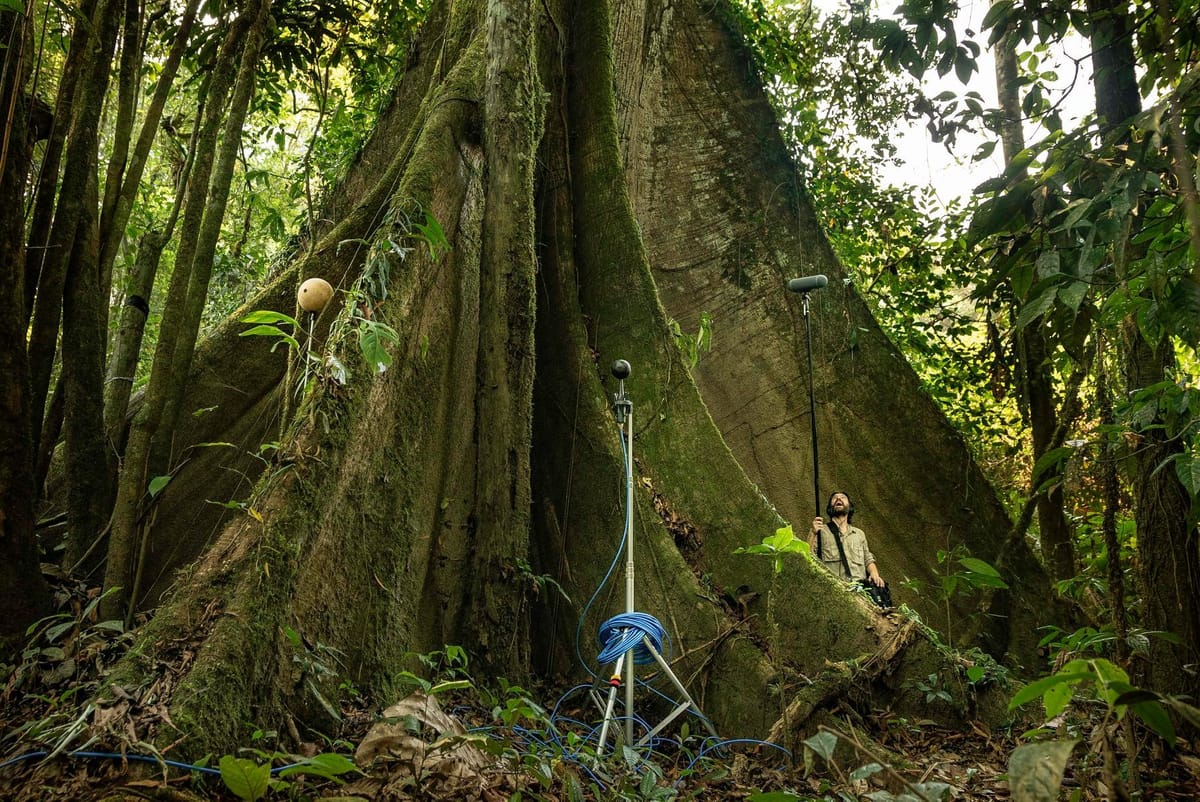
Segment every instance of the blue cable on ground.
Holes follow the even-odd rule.
[[[62,752],[62,756],[79,759],[104,759],[152,763],[188,771],[193,771],[216,776],[221,776],[221,771],[216,768],[208,767],[147,755],[84,751]],[[0,763],[0,769],[31,759],[47,757],[51,753],[44,751],[35,751],[19,755]],[[271,774],[275,775],[282,771],[302,765],[300,762],[271,768]]]

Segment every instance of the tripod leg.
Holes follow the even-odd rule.
[[[698,715],[705,726],[713,737],[720,738],[711,723],[703,713],[664,659],[648,638],[643,638],[645,645],[659,666],[670,679],[679,693],[685,699],[682,703],[639,741],[638,746],[646,743],[655,735],[661,731],[682,713],[690,708]]]
[[[610,688],[604,713],[603,722],[597,745],[597,761],[605,750],[608,730],[614,722],[614,708],[622,669],[626,654],[622,654],[618,659],[614,667],[612,675],[616,683],[610,682]],[[627,715],[632,715],[632,711],[627,711]]]

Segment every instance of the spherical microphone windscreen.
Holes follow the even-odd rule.
[[[828,285],[828,279],[823,273],[811,276],[794,278],[787,281],[787,287],[790,291],[800,293],[822,288]]]
[[[612,365],[611,372],[614,377],[620,380],[627,379],[631,373],[631,366],[626,360],[618,359]]]

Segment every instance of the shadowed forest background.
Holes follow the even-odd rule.
[[[321,796],[342,776],[362,798],[931,799],[1010,792],[1014,799],[1055,799],[1063,782],[1091,798],[1188,798],[1197,785],[1200,670],[1200,461],[1196,449],[1200,274],[1198,10],[1189,3],[992,4],[972,31],[952,3],[906,0],[894,11],[856,4],[824,12],[801,3],[556,0],[154,2],[0,3],[2,255],[0,391],[0,593],[6,759],[0,784],[12,798],[72,798],[140,787],[189,797]],[[670,663],[704,712],[609,756],[587,688],[609,693],[595,630],[623,607],[621,555],[631,533],[637,539],[638,609],[658,617]],[[899,607],[885,614],[813,564],[803,540],[815,508],[833,489],[848,491]],[[948,204],[928,187],[882,185],[895,131],[916,119],[951,152],[970,134],[975,162],[1003,155],[1003,170]],[[609,364],[626,358],[634,410],[633,531],[623,532],[626,483]],[[643,732],[669,711],[672,688],[656,673],[641,687]],[[959,744],[961,772],[921,767],[933,743]],[[787,279],[819,273],[830,277],[805,314]],[[303,309],[296,292],[314,277],[333,289],[323,308]],[[1064,126],[1062,91],[1085,96],[1092,113]],[[1085,51],[1091,77],[1060,89],[1073,51]],[[187,791],[168,791],[164,758],[195,774]],[[923,78],[956,75],[962,90],[928,94]],[[141,775],[120,770],[124,753],[160,763]],[[813,425],[820,441],[819,501],[813,498]],[[982,50],[991,50],[995,75],[978,72]]]

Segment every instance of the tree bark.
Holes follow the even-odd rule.
[[[531,158],[541,134],[542,105],[536,69],[538,60],[531,4],[523,0],[488,0],[486,15],[486,73],[483,109],[486,203],[481,256],[477,415],[476,499],[473,558],[473,607],[481,613],[472,619],[470,644],[497,675],[521,677],[528,669],[528,611],[524,602],[529,582],[518,567],[529,560],[531,412],[534,365],[534,163]]]
[[[32,473],[33,453],[29,373],[25,348],[11,346],[23,342],[26,331],[24,280],[25,274],[24,222],[20,214],[0,214],[0,263],[4,274],[0,278],[0,339],[11,347],[0,348],[0,608],[6,612],[0,619],[0,652],[6,660],[27,626],[49,612],[51,599],[40,569],[40,557],[34,529],[36,493]],[[28,98],[21,93],[28,70],[25,58],[27,40],[26,17],[6,10],[0,13],[0,40],[9,44],[0,79],[0,107],[3,111],[5,139],[3,165],[0,169],[0,209],[20,209],[30,164],[32,144],[27,136]]]
[[[1139,578],[1143,599],[1143,624],[1149,629],[1175,633],[1182,640],[1178,645],[1152,637],[1147,672],[1149,683],[1156,691],[1200,693],[1200,675],[1188,668],[1200,662],[1200,543],[1188,493],[1173,470],[1172,459],[1182,451],[1182,442],[1167,431],[1157,410],[1152,421],[1136,430],[1139,440],[1132,453],[1135,513],[1139,551]],[[1087,5],[1094,21],[1091,38],[1097,115],[1105,134],[1117,133],[1142,109],[1135,71],[1132,22],[1127,4],[1118,0],[1093,0]],[[1131,393],[1166,381],[1174,364],[1174,348],[1169,336],[1156,343],[1150,342],[1132,317],[1122,323],[1122,339],[1126,392]],[[1118,257],[1118,277],[1123,278],[1131,253]],[[1134,219],[1124,246],[1129,249],[1140,218]]]
[[[104,429],[109,448],[119,457],[124,453],[127,429],[126,425],[129,402],[135,378],[153,286],[166,238],[164,231],[153,229],[144,233],[139,240],[133,269],[127,286],[107,371],[104,404]]]
[[[64,419],[66,470],[68,478],[68,510],[67,555],[79,555],[99,534],[112,508],[107,466],[111,459],[104,446],[102,402],[108,292],[100,286],[97,225],[98,189],[97,160],[98,132],[119,20],[111,11],[112,2],[99,2],[93,22],[94,32],[77,95],[73,129],[68,139],[62,184],[50,241],[62,249],[51,253],[44,269],[57,274],[65,266],[62,338],[62,375],[65,396]],[[35,410],[40,416],[45,399],[45,387],[35,398]]]
[[[139,73],[142,58],[141,43],[141,0],[125,0],[117,88],[117,111],[111,135],[112,148],[105,174],[103,199],[99,207],[99,225],[101,249],[97,255],[100,286],[107,295],[111,282],[112,260],[105,259],[103,247],[117,231],[113,224],[114,212],[121,189],[129,153],[135,114],[140,86]],[[124,233],[122,224],[117,243],[121,241]]]
[[[51,248],[50,232],[53,219],[63,148],[70,130],[75,108],[75,93],[82,66],[87,59],[90,30],[89,25],[76,24],[72,30],[69,47],[59,82],[51,128],[40,164],[34,195],[33,209],[28,236],[28,255],[25,278],[27,324],[35,312],[35,300],[39,295],[47,311],[41,312],[43,319],[53,316],[53,326],[43,322],[41,331],[53,331],[56,338],[60,311],[63,276],[43,276],[43,267]],[[82,0],[78,10],[80,19],[90,19],[95,7],[95,0]],[[47,346],[35,347],[30,343],[30,356],[41,362],[40,354]],[[45,293],[39,291],[45,284]]]

